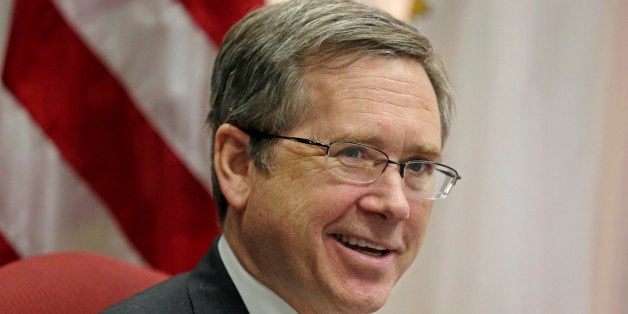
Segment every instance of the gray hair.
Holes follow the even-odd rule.
[[[452,112],[454,106],[447,75],[442,62],[434,53],[430,41],[414,28],[379,10],[349,1],[337,0],[294,0],[260,8],[252,12],[239,22],[227,33],[215,62],[211,84],[211,109],[207,119],[213,136],[220,125],[230,123],[244,130],[257,130],[274,134],[281,134],[295,127],[305,119],[310,108],[306,91],[303,86],[305,72],[308,67],[324,65],[341,57],[350,57],[354,61],[366,56],[378,55],[411,57],[422,64],[434,88],[438,103],[441,123],[441,135],[444,142],[449,132]],[[251,156],[259,170],[269,171],[272,141],[252,137],[249,147]],[[213,155],[212,151],[212,174],[214,199],[218,207],[220,222],[224,219],[228,205],[220,189],[213,166]]]

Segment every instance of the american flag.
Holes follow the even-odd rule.
[[[204,121],[208,108],[210,74],[217,47],[228,28],[250,10],[263,4],[262,0],[5,0],[0,5],[0,68],[2,72],[0,91],[0,265],[24,257],[56,251],[92,251],[147,265],[172,273],[190,269],[204,253],[219,230],[216,221],[216,211],[210,194],[209,157],[210,141],[205,130]]]

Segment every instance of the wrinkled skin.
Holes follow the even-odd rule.
[[[257,169],[245,155],[248,136],[232,128],[220,128],[217,134],[218,147],[241,146],[233,151],[241,152],[218,156],[217,166],[232,167],[237,176],[222,176],[219,169],[218,178],[230,206],[224,226],[225,235],[239,260],[250,273],[300,312],[372,312],[383,306],[393,286],[415,259],[426,231],[433,202],[405,194],[398,166],[391,163],[375,182],[368,184],[351,183],[334,175],[324,167],[324,148],[279,139],[273,153],[272,172],[265,173]],[[306,75],[306,84],[314,113],[306,122],[281,135],[309,138],[326,143],[338,140],[348,140],[369,144],[383,150],[393,160],[427,159],[436,160],[440,157],[441,141],[439,112],[433,88],[422,66],[409,58],[375,56],[361,59],[347,67],[333,70],[313,68]],[[338,235],[357,238],[387,249],[381,256],[374,256],[351,249],[338,240]]]

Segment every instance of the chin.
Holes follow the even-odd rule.
[[[391,291],[391,288],[387,286],[369,287],[368,291],[356,287],[344,286],[343,288],[342,295],[336,295],[336,300],[332,301],[334,309],[330,311],[328,310],[322,312],[354,313],[371,313],[376,311],[383,307],[387,300]]]
[[[330,313],[372,313],[384,306],[395,284],[399,278],[399,266],[391,260],[392,255],[373,261],[372,257],[365,257],[348,250],[338,244],[334,237],[330,237],[331,240],[326,243],[329,254],[325,254],[326,271],[322,271],[315,277],[319,280],[317,284],[322,289],[319,296],[325,300],[315,312]]]
[[[338,309],[338,313],[372,313],[380,309],[385,304],[388,295],[385,297],[368,298],[364,300],[356,300],[354,299],[350,302],[346,304],[342,308]]]

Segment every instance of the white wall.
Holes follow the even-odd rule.
[[[626,1],[461,1],[432,1],[432,12],[417,21],[417,26],[431,38],[447,62],[456,88],[459,109],[451,138],[447,145],[445,160],[460,171],[463,178],[450,198],[436,205],[427,239],[417,261],[401,281],[383,313],[619,313],[628,309],[616,288],[627,288],[626,263],[620,266],[618,260],[627,262],[626,232],[619,233],[619,224],[600,225],[600,215],[626,220],[626,205],[616,200],[603,203],[606,199],[628,194],[627,178],[609,174],[609,156],[617,156],[614,150],[626,151],[628,136],[626,125],[626,59],[617,55],[617,41],[626,43],[626,28],[619,30],[628,12]],[[601,251],[598,244],[612,242],[605,251],[624,250],[609,257],[606,274],[614,264],[618,278],[609,286],[608,278],[599,280]],[[628,174],[628,158],[615,160],[614,167]],[[600,239],[604,230],[613,238]],[[623,98],[608,95],[623,92]]]

